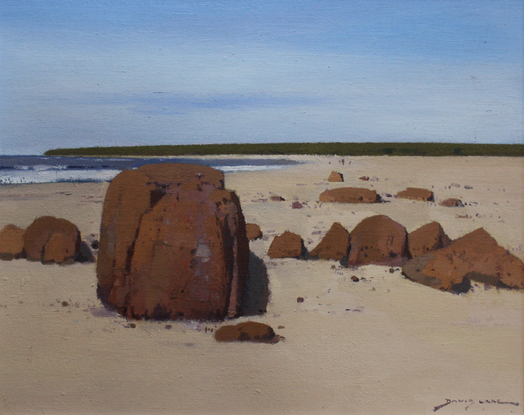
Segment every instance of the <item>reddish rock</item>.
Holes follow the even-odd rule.
[[[261,230],[259,225],[252,223],[247,223],[246,226],[246,235],[248,240],[254,240],[262,238],[263,234]]]
[[[294,201],[292,204],[292,209],[301,209],[303,208],[303,204],[302,203],[298,201]]]
[[[431,222],[410,233],[408,236],[408,247],[412,258],[414,258],[422,255],[448,246],[451,241],[438,222]]]
[[[422,201],[434,201],[434,197],[433,192],[426,189],[420,188],[416,188],[408,187],[408,188],[396,194],[400,198]]]
[[[285,201],[285,199],[281,196],[277,195],[273,195],[270,197],[270,201],[277,202],[281,201]]]
[[[350,234],[339,222],[335,222],[321,241],[309,254],[313,257],[318,257],[322,259],[328,259],[341,260],[347,256],[350,244]]]
[[[462,207],[463,205],[462,201],[460,199],[454,198],[447,198],[439,204],[440,206],[449,207]]]
[[[445,291],[468,291],[471,280],[499,287],[524,288],[524,263],[501,246],[482,227],[454,241],[447,247],[408,261],[403,268],[404,275],[411,280]]]
[[[99,296],[103,303],[129,318],[162,320],[183,318],[216,320],[240,314],[240,302],[247,273],[249,250],[244,219],[238,198],[234,193],[223,189],[224,181],[222,172],[205,166],[167,163],[144,166],[120,173],[110,184],[104,204],[100,236],[97,270]]]
[[[358,265],[373,264],[395,266],[403,264],[408,256],[407,247],[407,233],[404,227],[387,216],[383,215],[376,215],[362,220],[350,233],[351,243],[348,258],[348,265]]]
[[[26,258],[31,261],[41,261],[44,263],[52,263],[65,264],[74,262],[75,258],[80,252],[81,237],[78,228],[72,223],[65,219],[56,218],[51,216],[44,216],[36,219],[26,230],[23,236],[24,242],[24,250],[26,254]]]
[[[332,171],[328,179],[329,182],[344,182],[344,179],[342,174],[338,172]]]
[[[361,180],[364,181],[368,181],[371,179],[367,176],[362,176],[358,178]]]
[[[346,188],[341,188],[326,190],[320,195],[319,200],[321,202],[328,202],[351,203],[377,203],[381,202],[381,198],[376,192],[376,191],[363,188],[358,188],[344,187]]]
[[[268,251],[268,256],[271,258],[298,258],[302,256],[305,249],[301,236],[286,230],[283,234],[275,236],[274,240],[272,242]]]
[[[0,260],[11,260],[21,258],[24,256],[24,246],[23,237],[25,230],[18,227],[12,224],[9,224],[4,227],[0,233]]]
[[[246,342],[269,343],[275,343],[279,341],[279,336],[277,336],[272,328],[268,325],[256,322],[248,321],[249,322],[240,323],[236,325],[228,325],[220,327],[215,333],[215,339],[219,342]]]

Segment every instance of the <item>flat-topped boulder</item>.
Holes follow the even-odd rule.
[[[451,241],[449,237],[448,237],[439,223],[434,221],[423,226],[408,234],[408,241],[409,251],[412,258],[418,257],[422,255],[445,247],[449,245]]]
[[[32,224],[26,229],[23,235],[25,257],[31,261],[40,261],[43,263],[49,263],[68,264],[73,263],[80,251],[81,239],[80,232],[76,226],[68,220],[51,216],[43,216],[34,220]]]
[[[332,171],[328,179],[329,182],[344,182],[343,174],[340,173],[335,171]]]
[[[12,224],[7,224],[0,232],[0,260],[11,260],[21,258],[25,256],[24,249],[24,242],[23,237],[25,230],[17,226]]]
[[[135,170],[126,170],[115,177],[108,188],[103,209],[97,265],[98,295],[103,303],[128,318],[165,320],[177,319],[218,320],[239,315],[242,292],[248,269],[249,251],[245,222],[239,200],[235,193],[224,189],[224,177],[220,171],[201,165],[164,163],[142,166]]]
[[[244,342],[267,343],[277,343],[281,337],[276,335],[272,327],[263,323],[249,321],[233,325],[226,325],[219,328],[215,333],[215,339],[219,342]]]
[[[355,266],[360,265],[372,264],[394,266],[402,265],[406,260],[408,255],[407,246],[407,234],[406,229],[402,225],[385,215],[376,215],[363,219],[350,233],[350,249],[347,264]]]
[[[400,198],[415,200],[420,201],[434,201],[434,196],[433,192],[423,188],[417,188],[409,187],[404,190],[397,193],[397,196]]]
[[[440,290],[449,291],[468,291],[471,280],[499,287],[524,288],[524,265],[523,261],[510,253],[498,244],[484,228],[480,228],[452,242],[446,247],[408,261],[403,268],[403,274],[409,279]]]
[[[294,233],[286,230],[283,234],[275,236],[272,242],[268,251],[268,256],[273,259],[280,258],[299,258],[303,256],[305,249],[304,245],[303,240],[300,235]]]
[[[323,191],[319,197],[319,201],[328,203],[332,202],[339,203],[377,203],[381,202],[380,196],[373,190],[363,188],[347,187],[342,187],[344,188],[330,189]]]
[[[350,245],[350,234],[339,222],[335,222],[317,246],[310,252],[310,256],[328,260],[330,259],[341,260],[347,256]]]

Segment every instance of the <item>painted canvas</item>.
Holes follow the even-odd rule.
[[[523,414],[524,398],[524,269],[522,99],[522,5],[520,1],[391,0],[369,1],[135,1],[3,0],[0,4],[0,138],[0,413],[17,414]]]

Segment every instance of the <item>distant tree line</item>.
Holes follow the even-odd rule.
[[[429,143],[357,143],[332,142],[328,143],[262,143],[228,144],[176,145],[128,146],[69,148],[62,148],[45,151],[45,156],[187,156],[222,155],[328,155],[351,156],[487,156],[520,157],[524,156],[524,144],[483,144]]]

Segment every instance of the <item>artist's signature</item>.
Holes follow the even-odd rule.
[[[479,400],[481,399],[476,400],[470,399],[451,399],[445,398],[446,402],[442,404],[435,406],[433,410],[435,412],[451,404],[464,404],[466,411],[470,407],[475,404],[484,405],[508,405],[519,406],[519,402],[503,401],[499,399],[493,400],[494,399]]]

